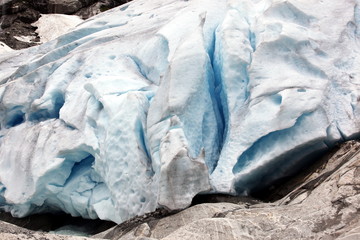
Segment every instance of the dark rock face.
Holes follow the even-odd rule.
[[[86,7],[84,7],[78,10],[75,14],[83,18],[84,19],[86,19],[99,13],[110,9],[115,7],[126,3],[132,1],[130,0],[101,0],[97,1],[89,1],[94,3],[90,4],[87,4]],[[90,2],[88,1],[82,0],[81,2]]]
[[[39,12],[36,11],[36,10],[29,8],[24,11],[20,12],[18,15],[19,20],[24,23],[29,24],[34,22],[37,21],[40,16]]]
[[[131,0],[26,0],[0,0],[0,41],[14,49],[20,49],[38,45],[40,40],[36,33],[35,34],[36,27],[32,26],[31,24],[38,20],[41,14],[48,14],[52,13],[63,14],[75,14],[85,19],[93,16],[99,13],[128,2]],[[31,40],[28,42],[20,41],[14,37],[17,36],[27,36]]]
[[[28,7],[27,3],[25,1],[11,0],[0,1],[0,41],[3,42],[13,49],[17,49],[24,48],[36,45],[39,40],[34,32],[36,28],[32,27],[30,24],[35,21],[40,17],[40,13]],[[19,41],[13,37],[16,36],[30,36],[34,39],[34,43],[30,43]]]
[[[12,14],[17,14],[15,13],[21,12],[25,10],[26,10],[26,7],[22,2],[18,2],[14,0],[5,0],[0,2],[0,7],[1,11],[0,12],[0,16]]]
[[[69,14],[73,14],[79,10],[84,7],[86,7],[94,3],[94,0],[41,0],[39,1],[35,0],[30,0],[30,4],[33,8],[42,13],[48,13]]]
[[[131,0],[29,0],[29,5],[33,8],[41,13],[45,13],[45,14],[49,13],[68,14],[77,14],[77,12],[84,8],[93,7],[92,5],[96,4],[100,6],[104,10],[109,9],[122,4],[129,2]]]

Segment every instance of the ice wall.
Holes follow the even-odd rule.
[[[358,137],[359,131],[359,102],[360,84],[359,31],[360,13],[357,1],[336,2],[328,0],[321,1],[241,0],[215,1],[203,0],[183,1],[161,0],[154,1],[136,0],[85,21],[73,31],[41,46],[0,55],[0,207],[19,217],[34,213],[48,211],[64,211],[74,216],[107,219],[118,223],[161,207],[173,209],[186,208],[197,193],[218,192],[234,194],[250,194],[253,190],[286,176],[312,160],[311,156],[332,147],[335,143]]]

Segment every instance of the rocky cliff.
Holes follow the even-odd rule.
[[[77,15],[84,19],[86,19],[101,12],[128,2],[131,0],[0,0],[0,42],[2,42],[14,49],[19,49],[34,46],[39,44],[40,40],[35,31],[37,28],[31,24],[39,19],[40,14],[68,14]],[[20,41],[17,37],[19,36],[25,36],[29,38],[29,41]]]

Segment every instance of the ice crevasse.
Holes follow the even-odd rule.
[[[89,19],[65,35],[40,46],[0,55],[0,207],[18,217],[41,212],[65,212],[75,216],[106,219],[119,223],[137,215],[153,211],[157,208],[181,209],[189,206],[193,197],[199,193],[249,194],[290,174],[312,161],[314,155],[323,152],[342,141],[358,138],[360,130],[360,1],[308,0],[230,0],[226,1],[196,0],[136,0]]]

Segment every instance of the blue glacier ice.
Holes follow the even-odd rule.
[[[52,41],[33,48],[0,54],[0,208],[18,217],[44,212],[65,212],[74,216],[105,219],[119,223],[138,215],[153,211],[158,208],[181,209],[189,206],[193,197],[200,193],[221,193],[251,195],[253,191],[289,175],[313,161],[313,156],[327,150],[340,142],[360,137],[360,1],[311,0],[304,2],[293,0],[187,0],[135,0],[130,3],[105,12],[82,23],[70,32]]]

